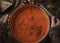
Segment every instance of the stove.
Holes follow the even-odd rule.
[[[0,3],[0,7],[1,5],[0,9],[0,43],[22,43],[13,38],[10,32],[9,27],[9,22],[10,14],[18,7],[22,4],[23,4],[30,3],[26,0],[22,1],[24,0],[8,0],[10,1],[6,0],[1,0]],[[60,20],[60,0],[32,0],[31,2],[38,6],[42,5],[44,9],[45,9],[54,16]],[[38,43],[60,43],[60,36],[59,38],[60,34],[60,25],[57,26],[52,28],[50,28],[50,30],[46,37],[40,42]],[[3,2],[4,2],[5,3],[3,3]],[[23,2],[24,3],[22,3],[22,2]],[[6,7],[6,5],[7,5],[7,6]],[[1,4],[1,3],[2,3],[2,4]]]

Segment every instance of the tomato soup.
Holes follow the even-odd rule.
[[[49,19],[46,12],[43,11],[42,8],[36,7],[38,6],[27,5],[26,6],[20,7],[15,11],[11,17],[10,21],[11,19],[10,24],[10,28],[11,32],[15,38],[19,41],[29,43],[34,42],[38,42],[36,41],[42,40],[47,33],[49,29],[50,24]]]

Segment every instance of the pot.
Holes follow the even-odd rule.
[[[9,27],[10,25],[10,30],[13,37],[17,40],[22,42],[23,43],[37,43],[41,41],[45,38],[48,33],[51,26],[50,23],[51,25],[50,20],[49,18],[52,18],[52,16],[49,17],[48,14],[41,6],[39,7],[35,5],[27,4],[25,5],[19,6],[12,14],[10,18],[10,23]],[[52,24],[53,26],[53,23]]]

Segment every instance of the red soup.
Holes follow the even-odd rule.
[[[26,6],[20,7],[14,12],[10,19],[10,28],[11,32],[13,35],[18,41],[30,43],[28,42],[32,43],[30,42],[36,42],[40,41],[45,37],[48,32],[50,24],[49,19],[46,12],[43,11],[42,8],[36,7],[38,6],[27,5]]]

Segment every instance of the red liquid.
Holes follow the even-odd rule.
[[[35,42],[41,39],[42,39],[43,35],[44,36],[48,29],[50,21],[49,23],[49,21],[46,13],[44,12],[42,12],[44,11],[39,8],[35,6],[25,6],[21,8],[16,11],[13,15],[11,19],[11,23],[10,21],[11,25],[11,27],[10,25],[12,33],[15,38],[20,41],[30,43],[28,42],[32,43],[30,42]]]

